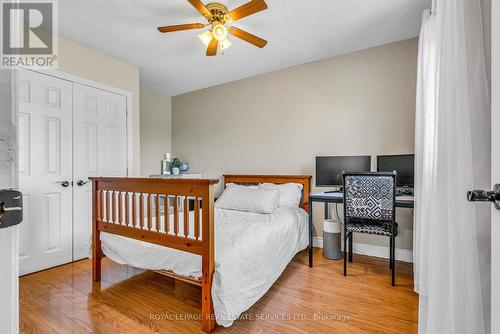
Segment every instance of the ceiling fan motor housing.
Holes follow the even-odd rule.
[[[210,11],[212,15],[211,18],[207,18],[213,26],[219,23],[224,24],[230,20],[229,16],[226,14],[229,12],[227,8],[223,5],[219,3],[211,3],[206,6],[209,11]]]

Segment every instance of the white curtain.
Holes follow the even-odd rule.
[[[489,271],[488,263],[489,245],[484,244],[489,227],[489,205],[468,203],[465,197],[468,190],[489,187],[490,136],[489,107],[482,34],[482,24],[479,0],[434,0],[432,10],[424,11],[419,44],[416,117],[416,195],[414,253],[415,290],[419,295],[419,333],[463,333],[480,334],[489,332]]]

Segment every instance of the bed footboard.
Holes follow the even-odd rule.
[[[214,186],[219,180],[124,178],[93,177],[92,182],[93,226],[92,278],[96,282],[101,280],[101,260],[103,256],[101,246],[100,233],[105,232],[176,249],[202,256],[202,281],[182,276],[182,280],[201,286],[202,290],[202,303],[201,307],[203,330],[209,334],[215,327],[215,319],[211,295],[212,279],[214,271]],[[178,275],[160,272],[165,275],[179,279]]]

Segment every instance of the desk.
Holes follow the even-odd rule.
[[[316,202],[324,203],[324,211],[325,219],[328,219],[329,208],[328,205],[330,203],[343,203],[344,199],[344,194],[341,192],[325,192],[321,193],[317,193],[309,195],[309,266],[313,267],[313,225],[313,208],[312,204]],[[414,208],[414,196],[396,196],[396,208]]]

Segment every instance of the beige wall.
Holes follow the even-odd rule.
[[[140,90],[140,117],[141,139],[141,175],[146,177],[152,174],[160,174],[160,162],[165,152],[171,152],[171,98],[157,93],[145,90]]]
[[[132,93],[133,154],[134,160],[133,170],[135,175],[140,175],[140,130],[139,107],[139,71],[138,67],[131,65],[93,49],[74,42],[63,37],[59,37],[59,70],[68,73],[90,80],[125,90]]]
[[[412,39],[295,67],[183,95],[172,97],[172,143],[174,153],[182,159],[189,161],[193,172],[201,172],[207,177],[219,178],[223,173],[280,174],[314,174],[314,158],[318,155],[370,155],[414,152],[414,124],[417,54],[417,39]],[[400,230],[396,246],[406,249],[412,249],[412,222],[408,209],[397,210]],[[388,246],[388,239],[359,235],[355,241]],[[322,234],[319,219],[322,215],[322,207],[314,206],[316,235]]]

